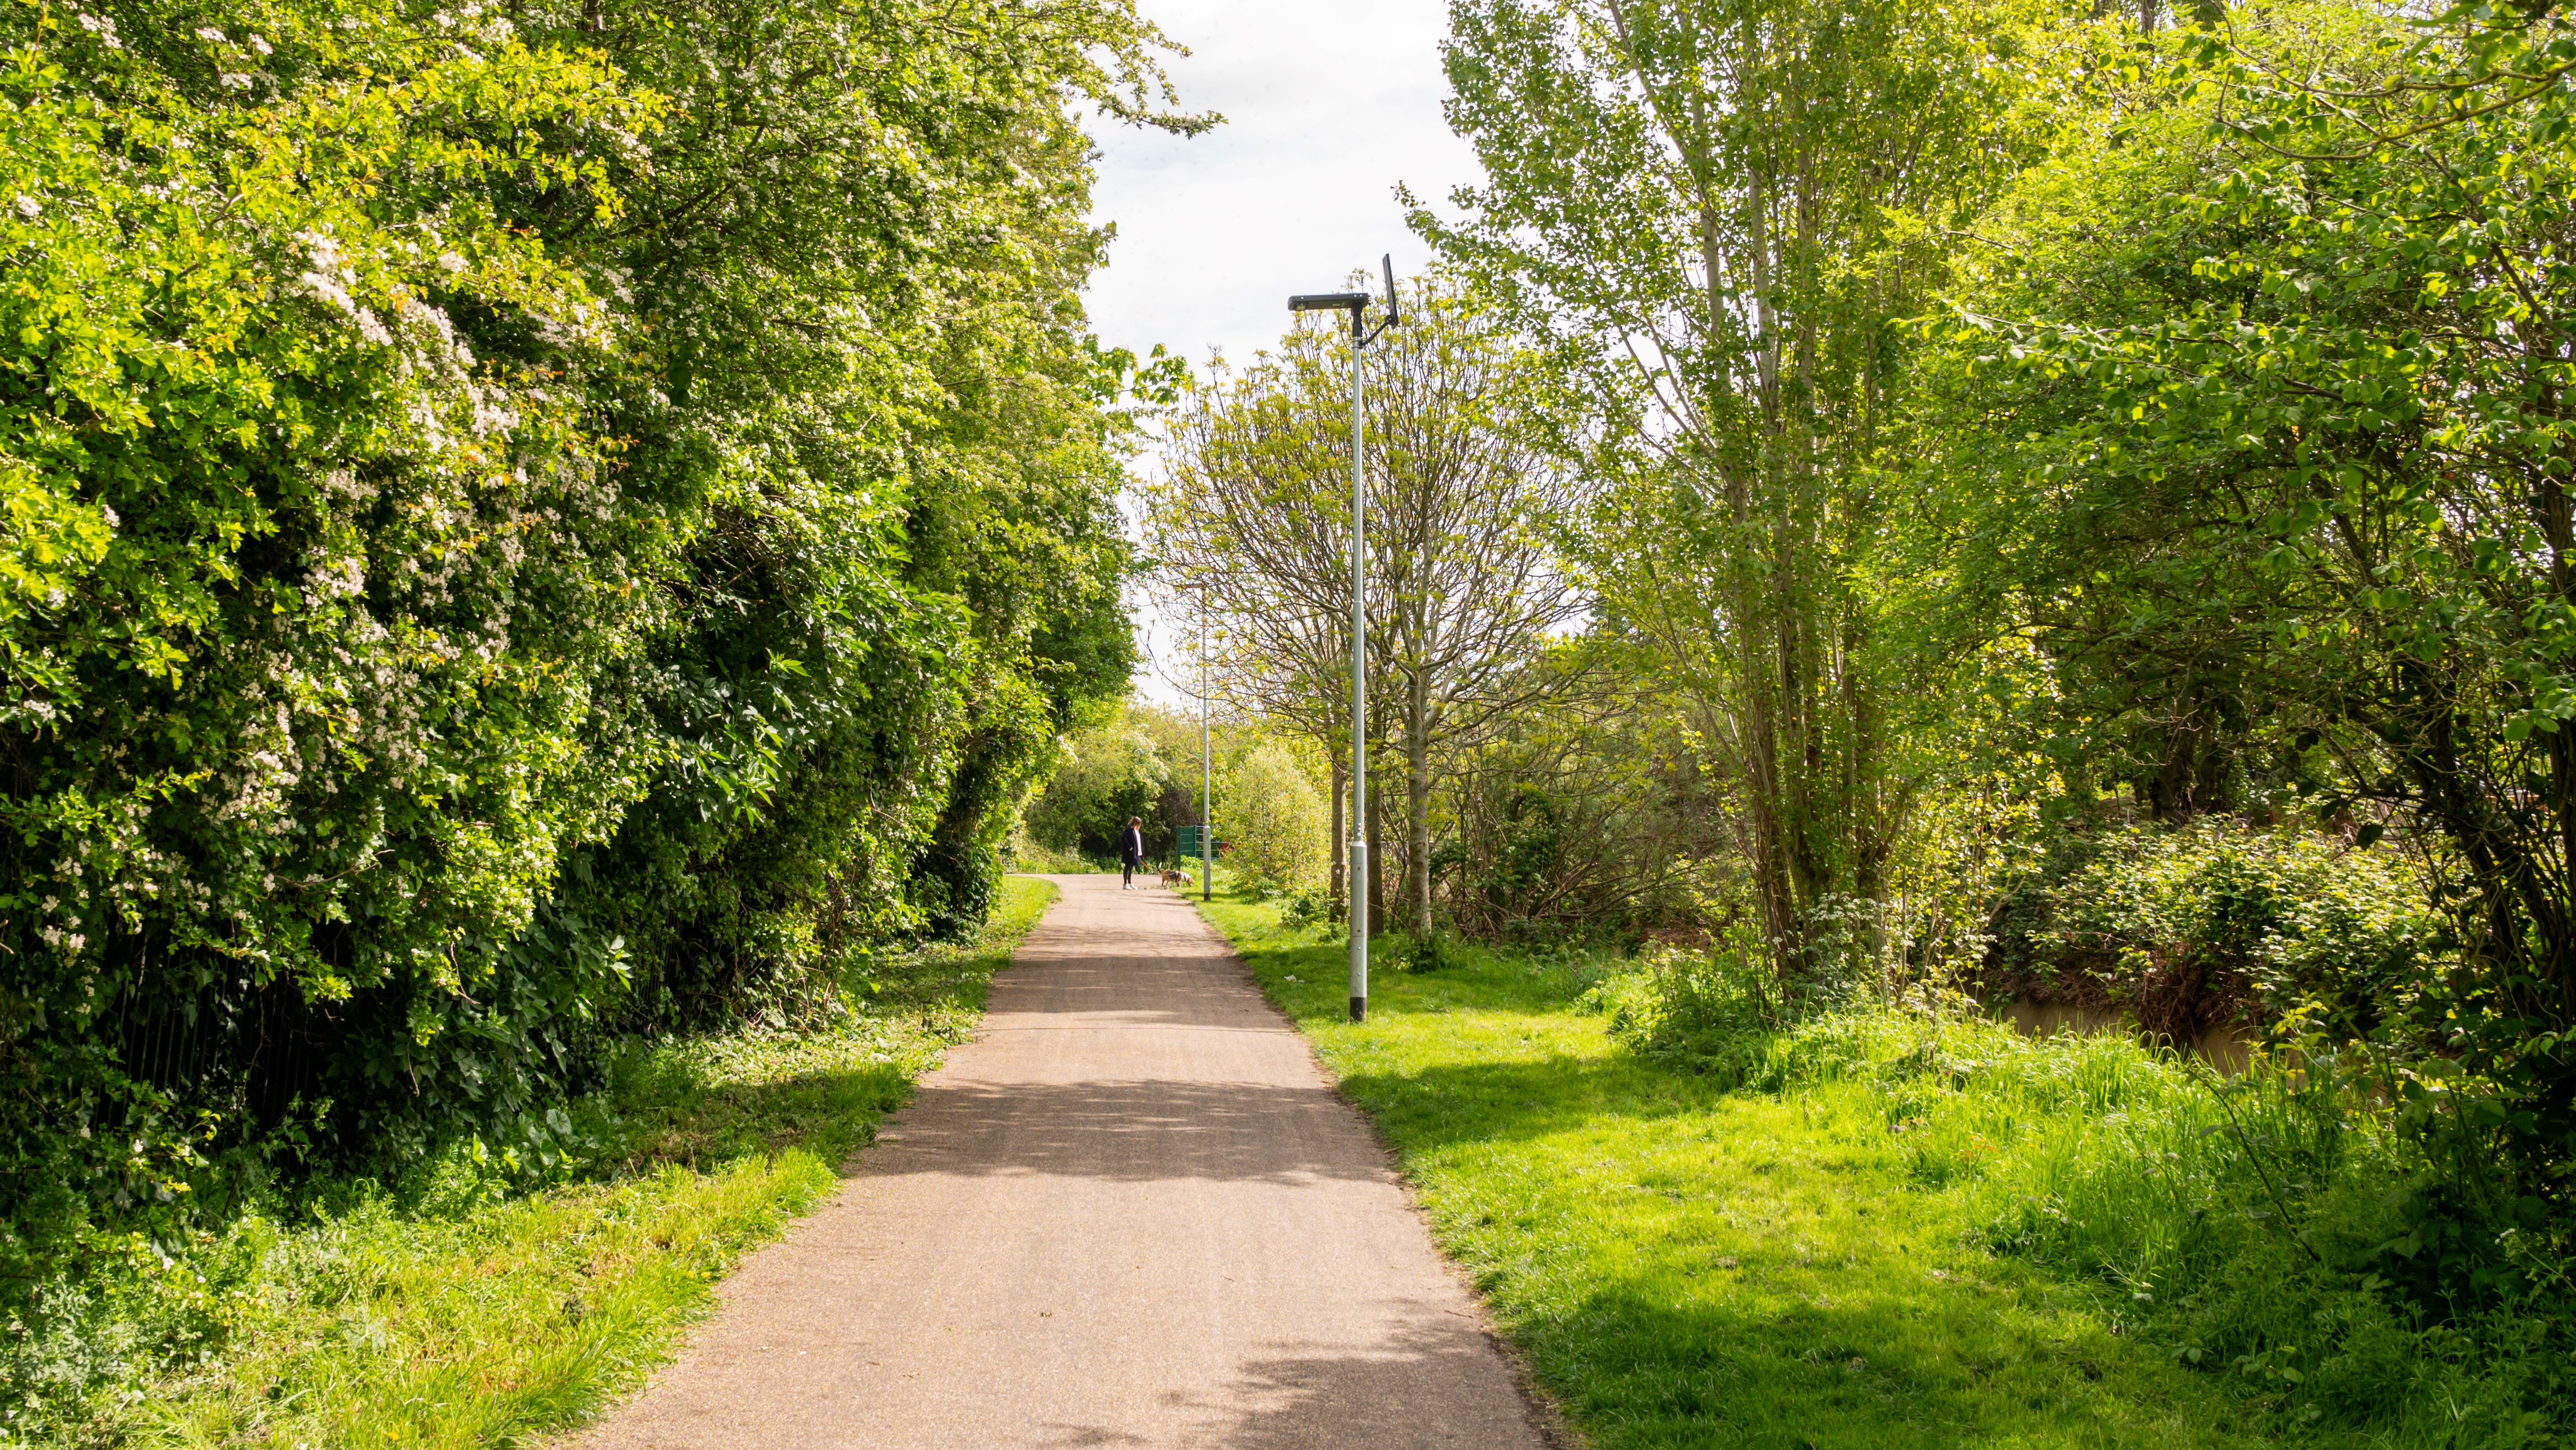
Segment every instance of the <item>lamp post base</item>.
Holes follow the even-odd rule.
[[[1367,997],[1361,996],[1354,996],[1349,999],[1349,1021],[1356,1023],[1365,1021]]]

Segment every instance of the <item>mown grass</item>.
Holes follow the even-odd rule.
[[[1235,894],[1207,910],[1397,1150],[1441,1245],[1474,1276],[1495,1316],[1580,1432],[1604,1450],[1638,1447],[2173,1447],[2274,1444],[2273,1415],[2140,1338],[2119,1294],[1993,1247],[1993,1207],[1945,1164],[1999,1151],[1970,1131],[1931,1154],[1872,1082],[1812,1080],[1782,1091],[1745,1091],[1623,1051],[1577,999],[1606,965],[1478,952],[1439,973],[1377,973],[1367,1024],[1347,1024],[1342,944],[1329,933],[1283,930],[1272,907]]]
[[[841,1023],[803,1032],[762,1032],[639,1047],[618,1064],[611,1088],[581,1109],[596,1150],[574,1181],[517,1189],[469,1153],[452,1154],[406,1190],[353,1192],[340,1205],[291,1224],[253,1215],[199,1241],[167,1267],[103,1288],[104,1301],[51,1331],[94,1341],[154,1335],[164,1371],[122,1393],[90,1394],[77,1415],[50,1414],[38,1442],[146,1446],[510,1446],[577,1423],[644,1377],[710,1303],[710,1287],[744,1252],[769,1240],[836,1187],[839,1167],[981,1013],[987,981],[1056,894],[1051,883],[1011,877],[980,940],[877,967],[878,987]],[[82,1359],[137,1347],[67,1342],[56,1347],[66,1390],[83,1377]]]

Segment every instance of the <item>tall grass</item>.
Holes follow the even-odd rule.
[[[1992,1248],[2094,1285],[2110,1315],[2184,1364],[2227,1379],[2293,1429],[2355,1432],[2374,1445],[2510,1447],[2576,1443],[2576,1302],[2564,1270],[2523,1229],[2446,1210],[2472,1196],[2451,1190],[2460,1169],[2406,1130],[2366,1064],[2311,1042],[2296,1053],[2261,1051],[2235,1076],[2119,1033],[2033,1037],[1957,1008],[1853,1006],[1778,1027],[1764,1023],[1719,968],[1665,961],[1595,987],[1589,997],[1631,1049],[1685,1071],[1722,1075],[1749,1091],[1795,1094],[1827,1081],[1864,1084],[1884,1110],[1884,1130],[1903,1141],[1913,1185],[1957,1200]]]

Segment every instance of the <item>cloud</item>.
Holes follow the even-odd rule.
[[[1201,365],[1213,348],[1238,364],[1275,341],[1288,325],[1287,295],[1338,288],[1353,268],[1374,270],[1381,253],[1392,253],[1400,276],[1424,268],[1428,250],[1409,231],[1392,191],[1400,183],[1435,202],[1482,176],[1470,147],[1449,131],[1440,111],[1447,92],[1438,49],[1446,34],[1447,0],[1145,0],[1146,13],[1192,53],[1169,66],[1185,109],[1221,111],[1227,123],[1195,139],[1117,126],[1101,127],[1094,220],[1116,223],[1117,236],[1086,300],[1101,341],[1143,354],[1157,343]],[[1143,590],[1135,611],[1148,658],[1138,686],[1151,698],[1176,704],[1184,695],[1166,676],[1190,672],[1189,643]]]
[[[1198,362],[1212,345],[1238,360],[1276,339],[1289,320],[1283,304],[1291,292],[1332,289],[1356,266],[1374,270],[1380,253],[1394,253],[1399,271],[1419,270],[1428,254],[1407,229],[1391,191],[1400,182],[1433,199],[1479,176],[1471,149],[1448,131],[1440,111],[1446,88],[1437,47],[1446,34],[1446,1],[1148,0],[1146,11],[1193,53],[1170,65],[1185,107],[1221,111],[1227,124],[1189,140],[1123,127],[1103,128],[1094,214],[1119,228],[1106,268],[1089,292],[1092,319],[1104,342],[1143,351],[1157,342]]]

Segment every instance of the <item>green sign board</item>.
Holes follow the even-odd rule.
[[[1202,839],[1203,827],[1195,825],[1184,825],[1177,828],[1177,854],[1185,858],[1198,859],[1204,855]]]

